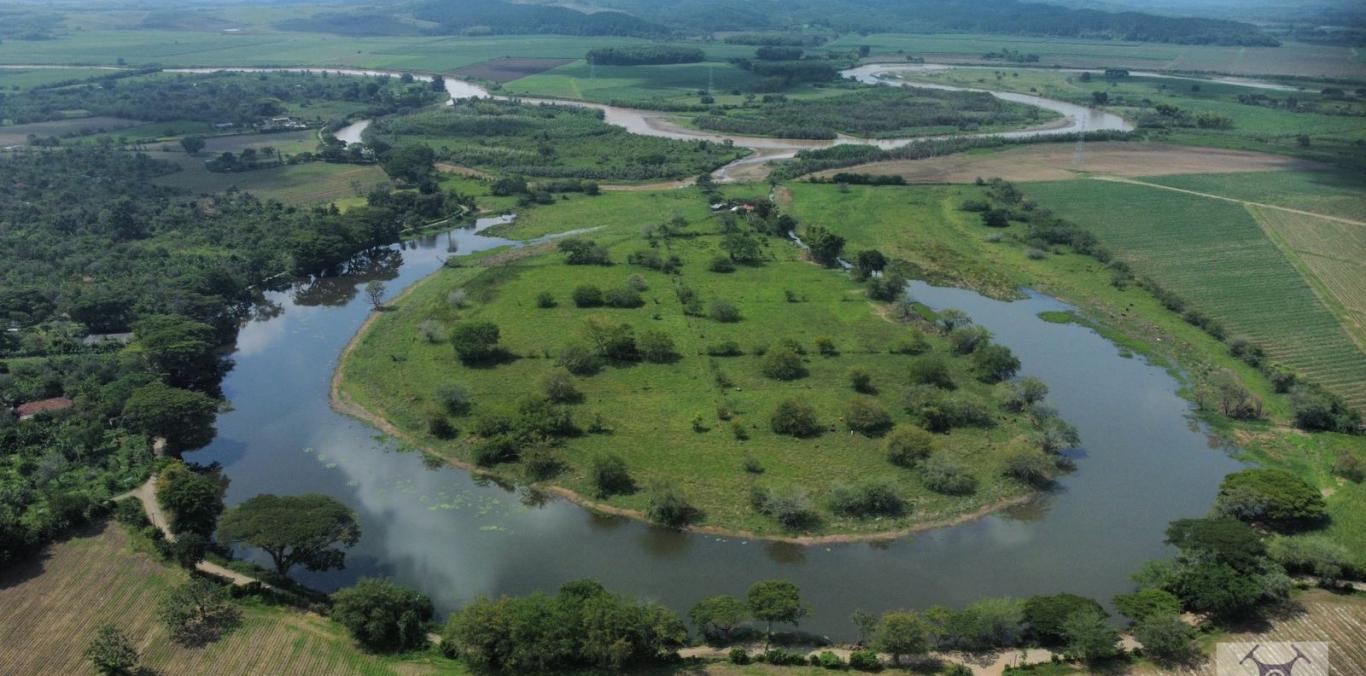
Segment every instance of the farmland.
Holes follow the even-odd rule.
[[[697,206],[676,212],[687,225],[660,243],[660,255],[680,257],[682,274],[670,275],[624,262],[630,253],[651,249],[640,233],[640,221],[593,231],[590,237],[607,247],[614,266],[565,266],[562,253],[525,257],[487,269],[465,267],[440,273],[417,287],[366,331],[342,366],[342,391],[359,405],[379,414],[419,444],[460,462],[471,463],[479,447],[479,416],[513,408],[547,374],[592,318],[666,333],[675,345],[677,359],[663,363],[636,363],[573,379],[583,399],[569,408],[581,428],[598,419],[611,433],[583,433],[566,438],[556,455],[566,466],[550,483],[590,496],[596,491],[588,470],[599,453],[620,453],[640,491],[603,498],[610,507],[643,512],[656,484],[674,485],[705,514],[701,525],[771,534],[790,533],[750,507],[750,486],[797,488],[809,494],[821,516],[819,524],[797,529],[799,533],[868,533],[948,519],[1030,492],[999,473],[1003,458],[1029,435],[1019,419],[994,413],[999,423],[988,428],[962,427],[935,442],[939,452],[967,467],[980,486],[972,495],[950,496],[928,490],[911,471],[890,469],[878,435],[850,434],[841,421],[851,399],[847,371],[859,367],[877,375],[876,389],[865,396],[899,423],[914,421],[900,403],[908,385],[899,375],[918,358],[889,352],[889,346],[918,330],[883,318],[848,278],[800,259],[795,248],[782,239],[763,238],[763,263],[723,274],[707,271],[708,262],[719,253],[721,221],[707,217],[701,193],[680,190]],[[868,520],[835,514],[824,508],[832,477],[847,479],[885,475],[916,505],[910,514]],[[494,366],[461,366],[448,344],[424,342],[419,331],[424,322],[447,326],[478,320],[493,321],[500,327],[503,347],[519,357]],[[567,292],[585,283],[611,289],[639,276],[644,306],[636,309],[576,309]],[[454,382],[469,388],[475,413],[452,420],[462,435],[450,442],[428,433],[428,418],[441,410],[433,392]],[[601,197],[579,198],[580,215],[557,217],[549,206],[532,212],[567,228],[604,224],[591,211],[613,212],[651,198],[645,193],[604,193]],[[822,431],[802,440],[771,431],[768,418],[782,400],[796,396],[816,407]],[[805,378],[780,382],[761,376],[761,352],[783,340],[795,340],[803,349]],[[737,308],[742,319],[733,323],[686,314],[677,289],[688,287],[709,306],[725,300]],[[946,357],[961,396],[992,402],[1000,393],[974,379],[965,357]],[[524,478],[524,467],[497,464],[490,471],[512,479]],[[462,288],[471,300],[467,309],[451,308],[446,296]],[[537,307],[536,296],[546,290],[555,298],[556,307]],[[514,226],[506,235],[528,236],[541,230],[535,224],[528,232]],[[948,352],[941,338],[931,336],[932,352]],[[761,476],[744,469],[746,457],[763,468]],[[834,348],[817,355],[816,344],[828,337]],[[708,356],[728,340],[734,352]]]
[[[1138,185],[1096,181],[1075,181],[1031,185],[1026,192],[1040,203],[1092,230],[1142,274],[1149,275],[1225,323],[1232,333],[1245,335],[1264,345],[1271,356],[1347,397],[1355,407],[1366,405],[1366,358],[1334,316],[1317,298],[1310,284],[1262,231],[1256,220],[1242,205]]]
[[[20,568],[6,571],[0,582],[0,647],[0,671],[7,673],[86,673],[85,644],[103,624],[113,623],[128,634],[142,655],[142,665],[159,673],[258,673],[288,671],[298,673],[360,674],[423,673],[459,671],[459,664],[419,656],[411,660],[372,657],[357,650],[341,628],[317,616],[258,604],[244,604],[242,625],[219,641],[202,648],[183,648],[170,641],[163,625],[156,618],[156,600],[170,588],[186,580],[186,573],[153,559],[119,525],[109,524],[51,547],[44,556]]]
[[[265,168],[233,173],[211,172],[203,167],[203,157],[189,157],[181,153],[153,153],[182,165],[181,171],[163,176],[155,180],[157,184],[180,189],[194,195],[221,192],[233,188],[249,192],[263,200],[275,199],[287,204],[302,206],[326,203],[362,195],[377,185],[388,185],[388,178],[377,165],[332,164],[319,162]]]

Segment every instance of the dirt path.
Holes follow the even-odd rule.
[[[140,502],[149,521],[162,532],[168,542],[174,542],[176,538],[169,525],[169,520],[156,498],[156,477],[152,476],[138,488],[115,498],[132,497]],[[208,561],[199,561],[195,570],[229,580],[236,586],[243,586],[257,582],[268,588],[274,587],[255,578]]]
[[[1366,227],[1366,222],[1281,206],[1245,200],[1158,184],[1129,178],[1113,176],[1096,176],[1092,179],[1139,185],[1234,203],[1242,205],[1275,210],[1323,219],[1355,226]]]

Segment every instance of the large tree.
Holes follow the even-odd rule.
[[[171,386],[207,392],[217,392],[220,379],[226,367],[217,349],[215,329],[207,324],[176,315],[155,315],[143,319],[134,324],[135,347],[153,370],[159,373]]]
[[[159,476],[156,487],[156,497],[159,503],[168,513],[170,530],[179,536],[197,535],[205,538],[214,531],[215,524],[224,507],[223,498],[226,482],[220,475],[194,471],[182,463],[177,462],[168,466]]]
[[[688,613],[690,619],[697,630],[707,637],[717,637],[727,641],[730,637],[731,633],[749,617],[749,607],[742,601],[732,596],[723,595],[706,598],[696,604]]]
[[[891,654],[894,663],[899,664],[902,656],[925,654],[929,649],[928,628],[924,620],[914,613],[905,611],[892,611],[884,614],[879,621],[874,633],[873,644],[878,650]]]
[[[771,636],[773,623],[778,622],[796,625],[802,617],[806,615],[808,610],[801,600],[799,588],[791,582],[780,580],[766,580],[754,583],[747,591],[747,600],[751,616],[766,624],[766,645]]]
[[[434,614],[432,602],[423,594],[394,584],[388,580],[377,578],[362,578],[355,586],[332,593],[333,607],[330,616],[348,629],[363,646],[372,651],[385,652],[419,648],[427,645],[426,626]]]
[[[122,411],[123,422],[128,428],[146,435],[165,439],[168,449],[172,452],[196,449],[207,444],[213,439],[215,431],[213,426],[218,407],[218,401],[201,393],[169,386],[160,382],[153,382],[134,390],[126,402]]]
[[[359,542],[360,530],[355,515],[349,508],[332,498],[322,495],[278,496],[265,494],[254,497],[231,509],[221,519],[217,536],[223,544],[242,544],[264,550],[271,558],[279,575],[286,576],[291,568],[299,564],[312,571],[344,568],[344,549]]]

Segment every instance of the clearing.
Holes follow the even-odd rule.
[[[1124,176],[1163,176],[1171,174],[1188,174],[1320,169],[1324,166],[1311,161],[1263,153],[1181,146],[1159,143],[1102,142],[1078,144],[1043,144],[1014,147],[994,152],[977,152],[942,156],[923,159],[879,162],[820,172],[816,176],[826,177],[844,172],[903,176],[909,183],[972,183],[976,178],[998,177],[1012,182],[1055,181],[1075,178],[1080,174],[1100,174]]]
[[[388,177],[378,165],[333,164],[318,162],[272,167],[232,173],[211,172],[204,168],[203,161],[211,156],[202,153],[194,158],[181,153],[165,153],[148,153],[157,158],[175,162],[181,165],[181,171],[154,179],[157,184],[184,190],[194,195],[218,193],[234,187],[253,194],[263,200],[274,199],[286,204],[301,206],[326,203],[364,195],[374,186],[388,183]]]

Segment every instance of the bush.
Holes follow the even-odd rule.
[[[640,307],[644,305],[644,301],[641,295],[636,291],[628,287],[612,289],[604,293],[603,302],[607,305],[614,308],[629,309]]]
[[[838,351],[832,338],[825,336],[820,336],[815,341],[817,352],[823,356],[836,356]]]
[[[477,466],[484,467],[491,467],[499,464],[516,461],[520,453],[521,443],[515,434],[503,433],[486,437],[472,449],[472,457]]]
[[[500,331],[497,325],[488,321],[470,321],[457,324],[450,333],[450,341],[459,359],[464,362],[471,363],[490,360],[499,354]]]
[[[930,345],[923,332],[916,330],[912,330],[908,336],[897,340],[890,345],[888,351],[894,354],[916,355],[925,353],[930,350]]]
[[[1017,451],[1006,457],[1004,475],[1035,487],[1045,487],[1052,484],[1057,465],[1053,458],[1035,451]]]
[[[823,668],[831,670],[844,670],[848,666],[838,655],[833,652],[827,650],[822,652],[813,658],[816,660],[815,664]]]
[[[541,291],[536,298],[536,303],[537,307],[545,309],[557,307],[557,302],[553,294],[548,291]]]
[[[585,347],[577,344],[564,347],[557,360],[557,364],[563,367],[572,374],[583,376],[587,376],[595,374],[602,368],[601,358]]]
[[[570,265],[611,265],[609,254],[606,248],[590,240],[570,237],[560,240],[558,246],[559,251],[566,254],[566,263]]]
[[[1146,588],[1134,593],[1118,595],[1114,597],[1114,605],[1119,612],[1130,619],[1135,624],[1140,623],[1151,617],[1162,615],[1175,615],[1181,613],[1181,600],[1174,595],[1164,590],[1155,588]]]
[[[750,663],[750,658],[746,649],[742,647],[733,647],[728,654],[728,658],[731,663],[738,665],[745,665]]]
[[[642,293],[648,290],[648,285],[644,278],[639,275],[631,275],[627,281],[627,286],[633,290]]]
[[[648,330],[642,332],[637,340],[637,347],[642,357],[647,361],[658,363],[666,363],[675,359],[677,355],[673,340],[667,333],[657,330]]]
[[[518,404],[516,422],[516,429],[531,437],[552,437],[577,435],[580,431],[574,423],[568,409],[543,396],[531,395],[522,399]]]
[[[1081,612],[1095,612],[1105,617],[1103,609],[1096,601],[1076,594],[1063,593],[1052,595],[1040,595],[1031,597],[1024,602],[1024,618],[1031,634],[1044,645],[1060,645],[1066,641],[1065,624],[1069,618]]]
[[[878,671],[882,669],[882,664],[876,652],[872,650],[864,649],[851,652],[849,659],[849,665],[851,668],[859,671],[872,672]]]
[[[930,490],[947,495],[968,495],[974,493],[977,487],[977,480],[963,467],[955,461],[942,455],[934,455],[919,465],[923,482]]]
[[[454,438],[457,434],[457,430],[443,414],[438,413],[434,413],[428,416],[427,425],[428,433],[432,436],[436,438],[445,440]]]
[[[976,326],[962,326],[952,330],[947,336],[955,353],[961,355],[971,354],[990,343],[990,333],[984,327]]]
[[[433,394],[434,400],[443,410],[452,415],[462,415],[468,413],[473,403],[469,390],[463,385],[456,383],[449,383],[436,387]]]
[[[1362,426],[1361,413],[1352,409],[1339,397],[1320,388],[1300,385],[1292,391],[1291,403],[1296,425],[1303,429],[1311,431],[1333,431],[1351,434],[1360,433]]]
[[[1347,451],[1340,451],[1335,458],[1331,471],[1334,475],[1355,483],[1361,483],[1366,476],[1366,469],[1358,458]]]
[[[228,588],[210,580],[196,577],[173,589],[162,597],[158,605],[158,617],[167,628],[173,641],[183,646],[193,647],[202,646],[215,640],[220,636],[240,623],[241,613],[231,600]]]
[[[424,648],[427,644],[427,625],[433,617],[434,609],[431,600],[419,592],[398,586],[386,579],[374,578],[362,578],[352,587],[340,590],[332,594],[333,605],[329,616],[348,629],[360,644],[370,651],[391,652]]]
[[[574,289],[571,295],[572,300],[576,307],[585,308],[599,307],[604,304],[603,293],[598,287],[591,285],[582,285]]]
[[[851,367],[848,372],[851,387],[857,392],[865,394],[873,394],[877,392],[876,388],[873,384],[871,375],[865,368],[859,367]]]
[[[1010,379],[1020,368],[1021,364],[1008,347],[996,344],[990,344],[977,349],[972,356],[972,360],[981,380],[988,383],[995,383]]]
[[[930,385],[942,389],[950,390],[956,387],[948,367],[942,358],[935,356],[918,358],[910,364],[908,379],[913,384]]]
[[[700,513],[673,484],[659,484],[651,488],[647,509],[647,517],[654,523],[669,527],[680,528],[689,524],[701,517]]]
[[[84,651],[84,655],[100,674],[111,676],[137,673],[139,654],[131,639],[122,631],[111,623],[102,627],[94,639]]]
[[[743,468],[748,473],[757,475],[764,473],[765,469],[757,458],[751,455],[747,455],[743,461]]]
[[[1035,405],[1043,401],[1047,394],[1049,388],[1040,379],[1033,377],[1025,377],[1016,382],[1008,383],[1008,393],[1002,403],[1002,407],[1008,411],[1019,413],[1032,409]]]
[[[899,516],[907,511],[908,505],[897,486],[889,479],[878,479],[855,485],[838,483],[833,486],[828,501],[829,507],[833,512],[857,518],[865,518],[875,516]]]
[[[759,513],[772,518],[785,528],[797,530],[812,527],[819,519],[806,492],[798,488],[788,488],[776,490],[754,486],[751,492],[751,506]]]
[[[419,333],[427,343],[432,343],[434,344],[444,342],[447,338],[444,326],[439,322],[430,319],[422,321],[418,326]]]
[[[887,437],[884,444],[889,461],[898,466],[910,468],[929,458],[933,451],[934,438],[932,434],[914,425],[904,424],[895,427]]]
[[[739,322],[742,318],[740,311],[734,305],[727,301],[718,299],[711,302],[710,306],[709,315],[713,320],[724,323],[732,323]]]
[[[777,666],[802,666],[807,664],[807,660],[803,655],[799,653],[778,648],[771,648],[757,657],[755,660]]]
[[[793,380],[805,377],[808,372],[800,356],[794,351],[786,347],[778,347],[764,354],[761,366],[761,371],[765,376],[777,380]]]
[[[1327,516],[1326,507],[1320,492],[1301,478],[1285,470],[1269,468],[1254,468],[1227,475],[1221,484],[1215,503],[1215,510],[1221,514],[1247,522],[1261,524],[1280,529],[1293,529],[1315,524],[1324,520]]]
[[[599,498],[606,498],[616,494],[628,494],[634,492],[635,488],[634,480],[630,477],[625,461],[619,456],[614,454],[598,455],[592,461],[590,469],[590,477]]]
[[[736,269],[734,263],[730,258],[723,256],[716,256],[709,263],[708,268],[710,271],[718,273],[731,273]]]
[[[892,424],[891,417],[876,401],[865,397],[855,397],[849,402],[845,417],[845,423],[850,430],[869,436],[874,436],[880,434],[890,428]]]
[[[737,342],[731,340],[709,345],[705,348],[706,354],[710,356],[727,357],[743,355],[743,351]]]
[[[557,475],[562,471],[564,464],[554,451],[553,447],[543,444],[536,444],[522,451],[520,455],[528,480],[536,481],[547,480]]]
[[[1354,568],[1352,553],[1345,547],[1323,535],[1314,535],[1290,537],[1278,535],[1268,540],[1267,551],[1269,558],[1283,566],[1289,572],[1313,575],[1320,578],[1324,583],[1332,584],[1352,573]]]
[[[574,403],[582,400],[582,394],[574,384],[572,376],[567,369],[562,368],[550,372],[543,376],[540,383],[542,393],[551,401],[557,403]]]
[[[814,408],[805,402],[795,399],[787,399],[779,404],[770,417],[771,429],[778,434],[801,438],[815,436],[821,433],[822,429],[817,419]]]

